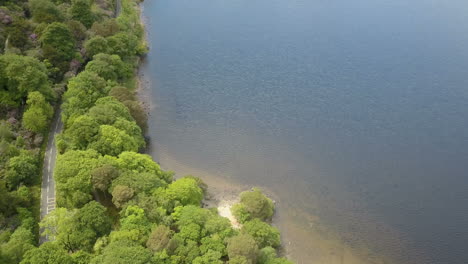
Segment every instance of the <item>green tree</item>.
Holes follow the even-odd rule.
[[[69,140],[71,144],[73,149],[86,149],[89,144],[94,141],[99,131],[99,125],[94,118],[88,115],[81,115],[75,119],[69,128],[65,132],[65,137]]]
[[[96,55],[102,53],[107,53],[109,49],[107,39],[101,36],[94,36],[86,41],[84,45],[85,51],[86,51],[86,55],[88,58],[92,58]]]
[[[100,36],[105,37],[109,37],[121,31],[120,27],[116,19],[112,18],[110,19],[105,19],[104,21],[100,22],[96,22],[92,25],[91,30],[94,34]]]
[[[63,22],[64,18],[57,6],[49,0],[29,0],[29,9],[32,15],[33,20],[37,23],[44,23]]]
[[[15,55],[0,55],[0,104],[16,106],[27,96],[29,92],[38,91],[47,96],[47,98],[51,98],[53,93],[47,76],[48,71],[44,65],[36,59],[31,57]]]
[[[136,55],[138,43],[138,38],[133,34],[129,34],[125,32],[121,32],[107,38],[107,40],[109,48],[109,53],[118,55],[123,59],[125,59]]]
[[[98,237],[109,233],[111,226],[111,222],[106,213],[106,208],[94,201],[92,201],[79,210],[75,209],[70,211],[64,208],[58,208],[44,218],[40,225],[45,229],[44,234],[54,237],[57,242],[70,252],[75,252],[79,250],[91,251]]]
[[[183,205],[200,205],[201,201],[203,198],[203,190],[199,187],[197,182],[192,178],[182,178],[175,181],[169,185],[164,194],[171,200],[175,200],[179,202]]]
[[[131,188],[127,186],[123,185],[116,185],[112,190],[112,200],[114,204],[117,208],[121,208],[124,204],[132,198],[134,194],[134,190]]]
[[[208,252],[201,256],[195,258],[193,262],[193,264],[222,264],[225,263],[221,260],[219,259],[222,257],[221,253],[217,252],[218,251],[209,250]]]
[[[65,250],[55,242],[44,242],[40,247],[27,251],[21,263],[22,264],[74,264],[73,260],[66,250]]]
[[[67,25],[59,22],[55,22],[48,25],[42,34],[40,38],[41,43],[44,57],[48,59],[52,64],[63,72],[68,71],[70,60],[74,57],[75,53],[75,43],[74,38],[70,30]]]
[[[286,260],[288,259],[283,258],[279,258],[277,257],[277,253],[275,249],[271,247],[265,247],[260,250],[260,253],[258,263],[261,264],[293,264],[293,262]]]
[[[95,106],[89,109],[89,115],[95,119],[100,125],[106,124],[107,125],[113,125],[120,117],[128,121],[134,121],[128,109],[119,101],[112,97],[108,96],[109,97],[104,97],[99,99],[95,102]]]
[[[117,162],[119,168],[123,170],[127,170],[132,171],[136,173],[150,173],[157,176],[161,179],[168,183],[172,181],[173,176],[173,172],[168,172],[162,171],[159,165],[155,162],[152,159],[149,155],[126,151],[121,153],[118,157]]]
[[[127,239],[131,239],[140,243],[143,244],[147,241],[149,234],[154,226],[149,221],[143,209],[137,206],[131,206],[127,206],[121,213],[122,216],[120,220],[120,230],[114,233],[123,232],[127,232],[131,234],[130,236],[127,236]],[[116,236],[111,235],[111,240],[114,241]]]
[[[6,122],[2,120],[0,120],[0,140],[5,140],[3,141],[9,142],[14,139],[14,135],[12,131],[11,126]]]
[[[86,39],[87,35],[86,28],[81,22],[75,20],[71,20],[67,22],[67,25],[72,33],[76,41],[80,42]]]
[[[233,206],[232,210],[237,219],[242,223],[252,219],[257,218],[263,221],[270,221],[274,213],[274,206],[272,201],[267,197],[257,188],[254,188],[250,191],[242,192],[240,196],[241,199],[240,203]]]
[[[150,194],[152,190],[161,187],[165,187],[167,184],[156,175],[149,173],[137,173],[129,171],[123,173],[112,181],[112,186],[116,186],[121,185],[127,186],[133,189],[136,193],[140,193],[144,192]]]
[[[119,172],[114,166],[107,164],[104,165],[95,169],[91,171],[91,178],[94,190],[95,189],[106,193],[112,181],[119,176]]]
[[[111,96],[124,103],[126,101],[131,101],[135,100],[135,97],[134,92],[129,89],[129,88],[121,86],[116,86],[111,89],[109,93],[109,96]]]
[[[91,7],[91,1],[89,0],[72,0],[72,4],[69,10],[70,15],[72,19],[79,21],[85,26],[88,28],[92,25],[95,20],[95,16],[92,12]]]
[[[53,115],[53,109],[51,105],[47,103],[44,97],[41,93],[36,91],[37,92],[30,92],[28,96],[27,105],[27,109],[23,116],[23,124],[25,128],[34,132],[39,133],[46,131],[50,120]]]
[[[247,234],[240,234],[229,239],[228,243],[227,248],[229,259],[234,259],[240,257],[244,257],[248,264],[253,264],[257,263],[257,259],[259,255],[259,251],[258,246],[255,241],[253,237]]]
[[[126,240],[117,240],[119,241],[112,242],[104,249],[102,254],[94,258],[91,262],[91,264],[126,264],[130,263],[135,264],[145,264],[149,263],[152,256],[151,251],[143,247],[137,243],[132,241]]]
[[[103,158],[96,151],[92,150],[80,151],[73,150],[65,152],[63,155],[58,156],[54,173],[54,178],[56,182],[57,198],[57,202],[59,206],[63,206],[70,208],[81,207],[92,199],[91,193],[92,189],[91,178],[91,171],[105,164],[112,164],[112,160]]]
[[[88,63],[86,67],[86,70],[97,73],[98,75],[106,80],[116,81],[125,79],[130,77],[131,73],[128,67],[121,59],[118,55],[110,55],[108,54],[100,53],[93,56],[93,60]]]
[[[32,27],[29,21],[21,17],[15,17],[12,24],[7,27],[2,34],[8,37],[8,47],[11,48],[12,46],[23,50],[28,46],[29,42],[29,38],[28,36],[31,31]]]
[[[88,109],[94,105],[97,100],[105,95],[107,91],[106,86],[106,81],[95,73],[86,71],[83,71],[75,77],[70,80],[68,84],[68,89],[64,96],[64,102],[62,106],[63,111],[62,118],[65,123],[72,122],[77,117],[85,113]]]
[[[125,106],[129,109],[130,113],[140,128],[144,131],[146,130],[148,126],[147,121],[147,114],[141,105],[140,102],[136,101],[131,101],[127,100],[123,102]]]
[[[280,244],[280,235],[279,231],[275,228],[264,222],[258,219],[254,219],[245,223],[242,228],[242,232],[246,233],[252,236],[255,240],[260,248],[267,247],[267,246],[277,248]]]
[[[78,211],[74,216],[74,220],[79,224],[81,228],[92,229],[96,233],[96,237],[100,237],[109,233],[111,228],[111,223],[110,219],[107,214],[107,209],[96,201],[91,201],[80,209]]]
[[[96,141],[92,143],[89,147],[96,150],[103,155],[107,155],[116,156],[125,151],[130,151],[137,152],[144,145],[140,141],[134,138],[129,135],[124,131],[108,125],[100,126],[98,135]]]
[[[201,243],[200,248],[202,254],[206,254],[210,252],[211,251],[217,252],[219,253],[221,257],[223,257],[227,255],[226,247],[224,242],[221,237],[217,235],[212,235],[214,236],[206,236],[201,239]]]
[[[21,226],[14,231],[9,240],[8,243],[1,245],[1,249],[2,253],[8,261],[5,263],[18,263],[22,260],[23,256],[26,252],[34,247],[34,236],[31,231]]]
[[[26,184],[32,184],[39,173],[38,170],[38,161],[36,155],[28,151],[22,150],[19,155],[14,157],[9,160],[6,166],[5,177],[7,184],[10,189],[16,189],[21,183]]]
[[[173,231],[168,228],[169,227],[163,225],[159,225],[152,231],[146,243],[147,248],[151,249],[154,252],[160,251],[167,248],[172,237],[173,233]]]

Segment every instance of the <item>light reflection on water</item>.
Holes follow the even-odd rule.
[[[468,186],[465,169],[468,157],[468,3],[464,1],[372,1],[368,0],[346,1],[282,1],[148,0],[145,4],[151,50],[143,70],[151,79],[151,96],[154,106],[150,120],[150,133],[153,140],[152,154],[165,167],[181,173],[196,171],[219,176],[228,182],[264,186],[279,202],[279,224],[285,231],[287,239],[297,243],[292,254],[297,259],[307,259],[331,248],[322,249],[313,236],[317,225],[333,231],[321,235],[328,236],[337,232],[349,244],[371,248],[374,255],[388,255],[403,263],[464,263],[468,256],[464,249],[468,236]],[[343,263],[353,263],[353,257],[337,251],[323,253],[328,256],[348,256]],[[327,263],[341,263],[338,257]]]

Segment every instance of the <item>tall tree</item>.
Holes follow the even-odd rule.
[[[0,55],[0,104],[18,106],[25,98],[29,92],[38,91],[50,99],[53,95],[53,93],[47,76],[48,72],[44,64],[32,57],[8,54],[9,55]]]
[[[48,25],[42,34],[40,39],[44,56],[47,59],[56,67],[62,72],[68,71],[70,60],[74,57],[76,52],[75,47],[75,43],[74,38],[71,31],[66,24],[55,22]]]
[[[112,55],[101,53],[93,56],[93,60],[89,62],[86,66],[86,70],[88,70],[97,73],[98,75],[106,80],[116,81],[125,79],[130,77],[131,72],[128,66],[121,59],[118,55]]]
[[[38,23],[45,23],[62,22],[64,19],[63,15],[57,7],[52,1],[48,0],[29,0],[29,9],[32,15],[33,20]]]
[[[255,241],[253,237],[247,234],[241,234],[236,236],[229,239],[227,248],[229,259],[241,258],[245,258],[247,264],[253,264],[257,263],[257,259],[259,255],[259,251],[258,246]]]
[[[5,177],[7,184],[10,189],[16,189],[21,183],[26,184],[33,184],[34,180],[38,175],[38,161],[36,156],[32,153],[23,149],[19,155],[14,157],[9,160],[7,164],[5,173]]]
[[[64,103],[62,106],[63,112],[62,117],[64,122],[67,124],[80,115],[85,114],[88,109],[93,106],[98,99],[104,96],[107,90],[106,87],[106,81],[95,73],[87,71],[83,71],[75,77],[70,80],[68,84],[68,89],[64,96]]]
[[[40,247],[27,251],[21,263],[19,264],[74,264],[72,257],[68,253],[68,252],[55,242],[44,242]]]
[[[34,132],[38,133],[46,131],[48,125],[51,118],[53,114],[53,110],[51,104],[47,103],[44,97],[41,93],[36,91],[29,93],[27,103],[27,109],[23,116],[23,125],[28,129]]]
[[[92,12],[91,7],[91,3],[93,3],[89,0],[72,0],[72,4],[69,11],[72,19],[79,21],[89,29],[95,20],[95,16]]]

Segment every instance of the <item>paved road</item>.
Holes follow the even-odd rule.
[[[116,3],[115,11],[114,16],[114,17],[118,17],[120,15],[121,9],[121,0],[117,0]]]
[[[48,142],[44,156],[43,174],[42,178],[41,193],[41,201],[40,216],[41,220],[50,212],[55,209],[55,183],[53,178],[53,174],[55,166],[56,160],[57,152],[55,144],[55,138],[56,134],[60,133],[63,127],[61,120],[61,110],[56,111],[49,135]],[[48,241],[48,237],[44,237],[40,236],[40,243]]]

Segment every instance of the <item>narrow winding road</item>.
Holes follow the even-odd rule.
[[[60,108],[54,113],[54,119],[51,126],[51,130],[48,137],[48,141],[46,149],[44,156],[44,161],[42,177],[41,194],[40,217],[41,220],[48,214],[55,209],[56,204],[56,200],[55,183],[53,176],[54,171],[56,162],[57,152],[55,141],[55,136],[63,130],[63,124],[61,120],[61,112]],[[121,0],[116,0],[115,17],[119,16],[121,12]],[[49,240],[47,236],[40,235],[39,243],[41,244]],[[44,231],[41,229],[40,234]]]
[[[51,126],[51,129],[49,133],[47,146],[44,155],[44,160],[42,177],[41,194],[40,218],[42,219],[55,208],[56,201],[55,200],[55,184],[53,176],[56,160],[57,152],[55,142],[55,136],[60,133],[63,127],[61,120],[61,111],[57,110],[54,116],[54,119]],[[48,241],[48,237],[40,236],[40,243]]]

